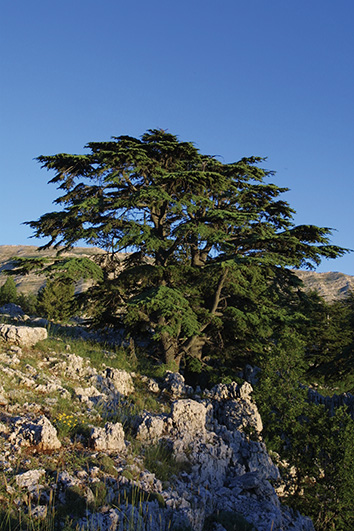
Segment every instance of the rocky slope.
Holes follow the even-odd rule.
[[[63,338],[45,339],[33,346],[39,337],[18,323],[1,326],[0,361],[0,465],[4,480],[0,487],[0,528],[20,515],[35,525],[45,518],[46,525],[55,519],[66,520],[67,529],[112,531],[117,530],[165,531],[170,530],[221,531],[236,529],[265,531],[288,530],[313,530],[312,521],[293,512],[281,503],[274,487],[282,488],[282,480],[262,441],[262,422],[252,397],[252,387],[248,382],[216,385],[212,390],[193,389],[185,384],[182,376],[169,372],[153,378],[125,370],[126,359],[122,352],[110,352],[84,343]]]
[[[345,298],[349,292],[354,291],[354,276],[348,275],[338,272],[333,272],[319,273],[312,271],[298,271],[296,273],[304,283],[304,288],[307,290],[315,291],[327,301],[329,302]]]
[[[52,249],[42,251],[38,251],[38,247],[34,246],[1,245],[0,248],[0,285],[4,284],[6,280],[6,276],[1,274],[2,271],[12,269],[13,267],[13,258],[22,257],[20,258],[45,257],[56,257],[56,251]],[[25,276],[15,276],[14,279],[19,293],[27,294],[32,293],[37,293],[40,288],[45,284],[45,277],[42,275],[37,275],[31,273]],[[90,257],[101,250],[94,248],[75,247],[69,252],[63,253],[63,257],[73,256],[82,257]]]

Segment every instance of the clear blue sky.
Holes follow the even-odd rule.
[[[185,140],[193,141],[202,152],[222,156],[225,162],[232,162],[244,156],[256,155],[268,157],[266,167],[277,172],[273,182],[291,189],[284,197],[297,212],[295,223],[310,223],[337,229],[332,239],[333,243],[354,249],[353,168],[354,126],[354,0],[178,0],[134,0],[127,2],[116,0],[31,0],[2,1],[0,20],[0,139],[1,143],[0,244],[42,244],[43,240],[29,239],[32,230],[22,224],[54,209],[52,202],[58,195],[54,185],[46,185],[52,174],[40,169],[34,157],[62,152],[81,153],[87,142],[125,134],[139,136],[150,128],[163,128]],[[318,271],[336,270],[354,275],[354,257],[354,253],[337,260],[323,262]]]

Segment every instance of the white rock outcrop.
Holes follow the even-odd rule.
[[[33,469],[15,476],[15,480],[18,486],[22,488],[26,488],[30,491],[36,490],[40,487],[39,483],[41,479],[45,474],[45,469]]]
[[[106,371],[106,382],[111,388],[113,387],[116,392],[123,396],[127,396],[133,392],[134,392],[134,387],[132,378],[130,374],[126,371],[117,369],[107,368]]]
[[[32,420],[20,418],[15,420],[14,424],[14,428],[9,438],[10,441],[16,446],[36,446],[40,451],[51,450],[57,450],[62,446],[57,436],[57,430],[51,423],[48,418],[44,416],[40,416],[38,419]]]
[[[167,415],[157,415],[145,412],[137,428],[136,439],[141,440],[155,442],[159,440],[163,434],[166,429],[167,424]]]
[[[186,396],[189,396],[193,394],[193,388],[185,384],[185,380],[183,376],[179,373],[174,373],[170,371],[167,371],[162,384],[163,392],[168,394],[172,399],[175,399]]]
[[[29,347],[33,346],[37,343],[42,340],[47,339],[48,334],[46,329],[41,327],[37,327],[17,326],[5,324],[0,324],[0,337],[8,343],[20,346]]]
[[[204,404],[191,399],[181,399],[172,403],[170,419],[171,418],[173,427],[177,432],[180,438],[187,438],[192,439],[199,435],[204,435],[206,431],[206,426],[205,428],[207,410]]]
[[[107,422],[103,428],[93,428],[90,440],[90,444],[94,450],[98,451],[111,452],[120,452],[125,449],[124,432],[123,427],[121,423],[113,423]]]
[[[280,503],[272,483],[280,479],[279,470],[273,463],[267,452],[265,444],[260,440],[262,424],[256,405],[251,400],[252,387],[247,381],[241,386],[234,382],[232,384],[215,386],[212,390],[204,392],[205,399],[199,397],[175,400],[172,404],[170,414],[160,414],[144,413],[137,428],[137,438],[148,443],[159,440],[171,447],[175,459],[190,466],[190,470],[175,481],[173,492],[163,492],[167,508],[172,509],[171,518],[176,525],[189,527],[195,531],[201,531],[208,516],[224,511],[241,514],[259,531],[279,530],[306,531],[314,531],[311,519],[297,515]],[[169,376],[169,381],[183,383],[180,379]],[[253,433],[256,440],[249,439],[249,432]]]
[[[7,404],[8,403],[8,399],[7,399],[5,391],[2,385],[0,383],[0,406],[3,406]]]

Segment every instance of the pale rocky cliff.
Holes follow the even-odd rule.
[[[303,271],[297,270],[296,273],[303,282],[305,290],[315,291],[327,301],[331,302],[335,300],[339,300],[344,298],[352,291],[354,291],[354,276],[348,275],[338,272],[331,272],[319,273],[312,271]]]

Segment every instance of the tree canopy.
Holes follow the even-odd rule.
[[[276,313],[280,321],[287,296],[298,283],[289,268],[312,267],[320,263],[322,258],[333,258],[343,255],[347,250],[330,244],[331,229],[309,225],[295,225],[293,220],[294,210],[281,197],[287,190],[267,181],[274,173],[262,168],[264,158],[248,157],[232,163],[223,163],[214,156],[201,154],[192,142],[182,142],[175,136],[162,130],[149,130],[140,139],[128,136],[113,137],[110,141],[87,143],[89,153],[84,155],[61,154],[37,157],[43,167],[56,173],[49,182],[56,184],[61,193],[55,202],[61,210],[44,214],[36,221],[27,222],[34,231],[34,236],[50,238],[42,247],[68,248],[82,240],[107,251],[106,258],[100,262],[104,276],[88,294],[98,323],[122,323],[130,331],[149,334],[157,341],[166,362],[180,363],[181,358],[187,355],[201,360],[205,347],[212,342],[235,341],[256,327],[265,338],[273,334],[269,316]],[[121,264],[118,258],[121,252],[128,253]]]

